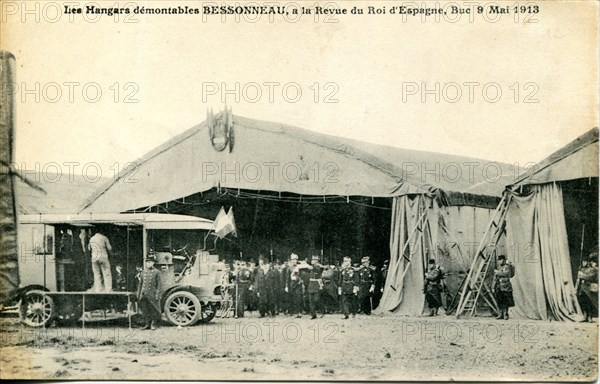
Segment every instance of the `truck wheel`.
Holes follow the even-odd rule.
[[[20,321],[25,324],[32,327],[42,327],[48,324],[52,319],[55,313],[54,302],[52,298],[39,291],[29,291],[21,301],[19,313],[20,315]]]
[[[201,311],[201,316],[199,321],[202,323],[208,323],[214,318],[216,313],[216,309],[214,305],[209,304],[209,305],[204,306],[202,312]]]
[[[189,326],[195,324],[200,318],[202,311],[201,304],[198,298],[190,292],[186,291],[176,291],[169,295],[165,302],[164,311],[167,318],[172,324],[179,326]]]

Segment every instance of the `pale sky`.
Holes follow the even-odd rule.
[[[204,92],[215,84],[232,89],[239,83],[241,99],[225,95],[235,115],[289,124],[324,133],[393,146],[461,155],[519,164],[539,160],[598,124],[598,5],[597,1],[538,2],[540,12],[524,23],[524,15],[503,15],[495,22],[487,21],[482,15],[462,16],[460,20],[408,17],[388,14],[391,7],[411,3],[387,1],[368,5],[387,6],[386,15],[341,15],[335,24],[304,15],[294,24],[277,15],[272,22],[265,15],[257,22],[237,21],[230,15],[223,23],[219,16],[178,15],[114,17],[103,16],[97,23],[87,22],[81,15],[56,15],[63,2],[29,3],[32,14],[23,14],[23,2],[3,2],[1,47],[17,56],[17,98],[16,161],[28,164],[50,162],[97,162],[106,167],[115,162],[124,163],[135,159],[172,137],[205,119],[207,108],[222,109],[221,88],[213,96]],[[201,7],[203,3],[191,1],[171,2],[148,1],[121,3],[157,7],[167,4]],[[87,102],[82,96],[84,85],[93,100],[97,87],[103,92],[98,102]],[[283,99],[282,86],[288,85],[288,98],[295,98],[298,86],[303,92],[298,102]],[[338,8],[367,7],[364,3],[335,1]],[[267,83],[276,82],[273,102],[269,100]],[[488,99],[494,99],[498,88],[502,93],[496,103],[484,100],[483,90],[485,85]],[[421,101],[423,85],[434,92]],[[69,82],[75,82],[72,103],[69,99]],[[124,103],[125,97],[133,92],[136,103]],[[262,94],[257,103],[254,84],[259,84]],[[323,102],[333,91],[337,103]],[[469,102],[469,86],[472,82],[473,102]],[[34,92],[23,96],[23,86]],[[525,103],[527,95],[538,102]],[[440,102],[435,102],[437,82]],[[106,1],[103,6],[113,6],[116,2]],[[513,6],[514,1],[498,3]],[[315,95],[315,82],[321,91]]]

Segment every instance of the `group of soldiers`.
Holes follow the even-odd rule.
[[[316,254],[309,259],[301,260],[297,254],[292,254],[286,263],[274,262],[265,256],[260,256],[258,266],[251,262],[239,261],[234,262],[233,268],[229,268],[225,276],[230,296],[234,303],[236,317],[243,317],[246,310],[258,309],[260,317],[282,314],[299,317],[306,313],[313,319],[317,318],[317,314],[336,313],[341,312],[346,319],[359,313],[370,315],[381,295],[381,283],[386,278],[387,262],[381,272],[371,265],[369,257],[362,257],[360,266],[352,265],[351,257],[344,257],[342,265],[324,265]]]
[[[275,263],[261,255],[258,266],[242,261],[235,262],[233,268],[227,268],[224,285],[233,301],[236,317],[244,317],[244,311],[258,309],[261,317],[285,314],[299,318],[305,313],[310,314],[311,319],[316,319],[319,312],[323,316],[327,313],[342,313],[345,320],[359,312],[369,316],[381,297],[388,270],[388,262],[384,262],[383,268],[379,271],[371,265],[369,257],[362,257],[360,266],[352,265],[351,257],[344,257],[341,266],[321,264],[319,255],[300,261],[298,254],[292,254],[287,263]],[[160,319],[158,283],[158,272],[154,267],[155,259],[153,254],[146,259],[146,267],[139,277],[138,302],[146,321],[145,329],[155,329]],[[591,322],[598,312],[598,281],[597,252],[593,252],[588,259],[583,260],[578,272],[576,285],[577,297],[586,320]],[[515,267],[507,261],[505,256],[499,255],[497,266],[493,273],[492,290],[499,309],[498,319],[509,320],[508,310],[515,305],[511,280],[515,275]],[[437,315],[439,308],[443,306],[441,294],[447,290],[444,270],[431,258],[425,271],[423,291],[431,316]]]

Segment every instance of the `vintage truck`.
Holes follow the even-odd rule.
[[[226,264],[219,262],[219,256],[205,251],[207,239],[213,228],[213,221],[193,216],[152,213],[89,214],[40,214],[19,216],[18,228],[20,288],[12,294],[13,300],[19,303],[19,313],[21,321],[28,326],[43,327],[54,321],[61,324],[85,319],[84,313],[101,310],[129,317],[130,325],[132,315],[135,311],[137,279],[148,255],[153,254],[157,260],[156,265],[160,272],[161,305],[165,319],[176,326],[188,326],[213,319],[222,302],[221,287]],[[112,289],[99,291],[92,289],[93,281],[89,242],[91,229],[100,229],[109,240],[112,247],[109,258],[112,274]]]

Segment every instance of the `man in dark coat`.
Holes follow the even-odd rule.
[[[261,317],[268,315],[275,316],[275,304],[277,290],[279,283],[279,273],[269,262],[264,256],[259,259],[259,265],[256,271],[254,283],[254,288],[258,298],[258,307]]]
[[[154,268],[155,260],[153,254],[146,257],[146,268],[142,273],[141,271],[137,294],[139,308],[143,316],[146,323],[142,329],[148,329],[155,330],[161,318],[160,301],[160,278],[158,270]]]
[[[370,265],[370,257],[366,256],[361,259],[362,265],[358,268],[359,282],[359,286],[358,299],[360,308],[364,314],[369,315],[371,314],[372,306],[372,298],[375,288],[375,278],[376,268]]]
[[[285,298],[285,290],[284,292],[285,283],[283,270],[283,266],[280,259],[277,259],[275,263],[273,264],[273,268],[276,273],[277,277],[275,292],[275,315],[278,315],[280,313],[285,313],[285,304],[284,306]]]
[[[319,256],[313,255],[311,259],[311,264],[309,268],[309,281],[307,291],[308,296],[309,300],[309,304],[311,319],[317,319],[317,311],[319,304],[319,300],[321,292],[323,289],[323,283],[322,279],[323,267],[319,262]]]
[[[342,298],[342,311],[344,315],[344,319],[348,319],[349,313],[351,313],[354,318],[356,314],[356,295],[359,290],[359,285],[358,275],[351,265],[351,257],[344,257],[343,263],[340,270],[339,277],[339,282],[338,293]]]
[[[429,316],[436,316],[440,307],[442,306],[442,298],[441,294],[444,289],[444,277],[442,269],[437,265],[434,259],[430,259],[428,262],[428,268],[425,273],[424,286],[423,292],[425,296],[428,307],[430,310]]]
[[[285,291],[287,278],[289,275],[289,270],[288,263],[283,263],[278,258],[277,267],[279,274],[279,279],[277,307],[277,311],[282,314],[289,314],[289,304],[288,293]]]
[[[498,305],[500,312],[497,319],[502,319],[509,320],[508,308],[515,306],[512,285],[510,280],[515,274],[515,270],[513,265],[506,262],[506,257],[503,255],[498,256],[499,266],[494,272],[494,279],[492,287],[492,291],[494,292],[495,299]]]
[[[288,299],[289,311],[290,315],[296,315],[297,318],[300,318],[302,313],[303,305],[304,283],[300,275],[300,268],[298,262],[298,255],[293,253],[290,257],[290,261],[287,270],[285,289]]]
[[[254,283],[256,274],[258,270],[258,266],[255,262],[254,259],[250,259],[247,264],[247,267],[251,274],[250,279],[251,283],[246,293],[246,306],[247,310],[251,312],[257,309],[258,305],[258,298],[255,290],[253,284]]]
[[[339,273],[335,265],[331,265],[324,268],[322,275],[323,285],[323,289],[321,293],[321,304],[324,312],[329,313],[333,313],[339,310],[338,289],[339,277]]]
[[[310,272],[309,265],[310,267],[310,262],[309,258],[305,258],[298,263],[297,268],[299,268],[299,275],[303,283],[304,291],[303,289],[302,312],[308,314],[310,311],[310,303],[309,299],[308,288],[310,280]]]

